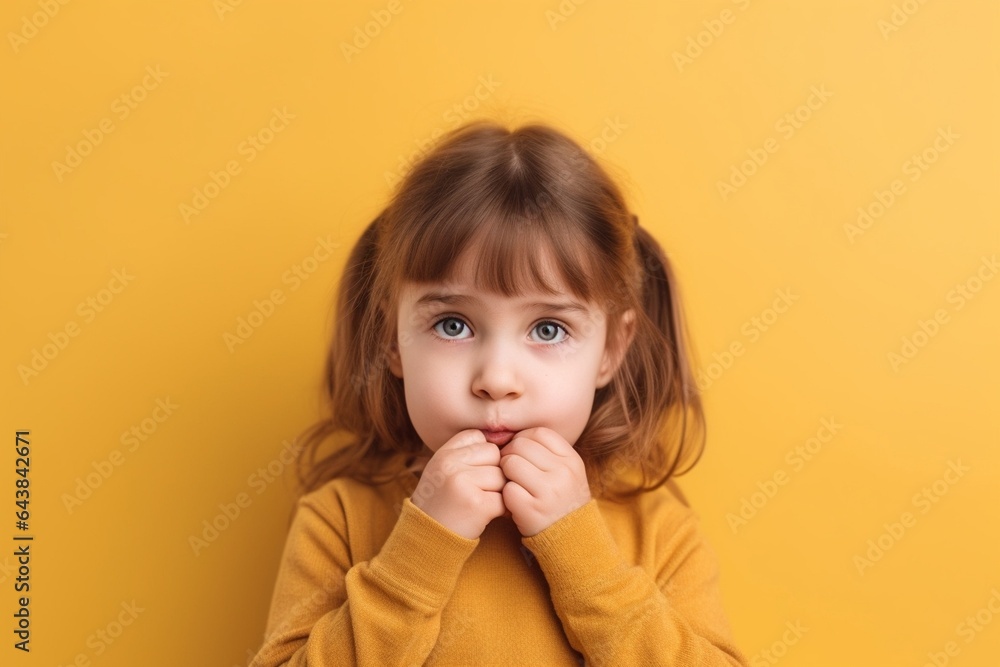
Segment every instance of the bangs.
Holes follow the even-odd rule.
[[[509,297],[519,297],[531,289],[550,294],[560,293],[558,287],[546,281],[546,263],[556,272],[573,294],[584,301],[592,301],[596,289],[602,287],[600,263],[592,257],[596,250],[572,226],[567,216],[546,206],[515,206],[508,200],[502,208],[489,200],[480,200],[481,206],[474,206],[475,200],[470,198],[464,205],[442,206],[439,215],[428,219],[416,227],[410,246],[411,251],[403,256],[398,276],[401,280],[420,283],[449,281],[455,277],[460,260],[471,262],[475,288]],[[539,201],[537,196],[528,202]]]

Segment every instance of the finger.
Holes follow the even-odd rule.
[[[494,467],[499,464],[500,456],[500,451],[494,444],[485,441],[466,445],[459,449],[454,450],[450,456],[457,456],[459,461],[464,464],[470,466],[487,466]]]
[[[487,442],[483,433],[477,429],[467,429],[457,433],[441,446],[437,451],[457,449],[478,443]]]
[[[490,467],[479,467],[468,470],[465,474],[468,475],[470,480],[479,488],[485,491],[500,492],[508,481],[503,472],[499,467],[494,466]]]
[[[523,436],[532,440],[542,445],[553,454],[557,456],[570,456],[576,453],[574,448],[559,434],[553,430],[545,427],[533,427],[520,432],[514,437]]]
[[[530,462],[537,468],[544,472],[549,472],[564,465],[560,460],[558,456],[554,454],[546,447],[532,438],[518,435],[500,451],[502,463],[504,457],[513,455],[517,455]]]
[[[505,504],[512,505],[523,504],[526,502],[536,499],[527,488],[515,482],[509,482],[504,488],[502,493]]]
[[[490,504],[491,502],[492,508],[491,515],[495,517],[500,517],[505,515],[508,511],[504,500],[503,493],[499,491],[495,492],[488,493]]]
[[[516,454],[504,456],[501,460],[500,468],[507,479],[516,481],[523,486],[532,486],[535,480],[544,474],[544,472],[528,460]]]

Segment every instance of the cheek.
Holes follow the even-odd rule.
[[[603,350],[594,344],[588,344],[586,347],[570,351],[560,360],[560,367],[557,372],[562,377],[562,381],[575,389],[584,387],[592,389],[596,386],[598,375],[603,358]]]
[[[406,380],[414,385],[429,386],[434,386],[440,382],[443,377],[447,377],[454,362],[447,354],[442,354],[441,350],[431,342],[421,341],[413,343],[406,347],[403,353],[403,367]]]
[[[407,407],[414,423],[427,420],[448,410],[449,405],[454,402],[454,396],[462,376],[461,369],[456,366],[454,359],[429,345],[413,345],[407,352],[403,360],[404,385]]]
[[[568,427],[582,429],[589,418],[593,405],[598,370],[601,359],[589,351],[577,350],[549,368],[534,387],[535,394],[539,403],[545,405],[540,414],[560,415],[560,420]]]
[[[593,406],[594,390],[593,386],[582,381],[575,385],[567,397],[567,411],[571,414],[574,421],[581,421],[586,422],[589,416]]]
[[[550,402],[545,410],[541,411],[542,418],[550,420],[549,424],[573,446],[585,428],[590,418],[593,406],[593,392],[582,384],[577,384],[571,390],[559,396],[557,401]]]

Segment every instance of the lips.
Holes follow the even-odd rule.
[[[511,441],[515,435],[515,432],[507,430],[492,431],[484,429],[480,429],[487,441],[502,447]]]

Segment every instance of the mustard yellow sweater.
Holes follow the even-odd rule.
[[[373,487],[347,478],[336,479],[300,498],[280,563],[263,643],[251,667],[301,666],[486,665],[523,666],[749,666],[747,659],[734,643],[718,586],[719,572],[717,556],[700,531],[698,516],[664,487],[623,505],[595,498],[534,536],[523,538],[510,517],[493,519],[479,538],[471,540],[455,534],[414,505],[410,499],[419,479],[412,473],[397,481]]]

